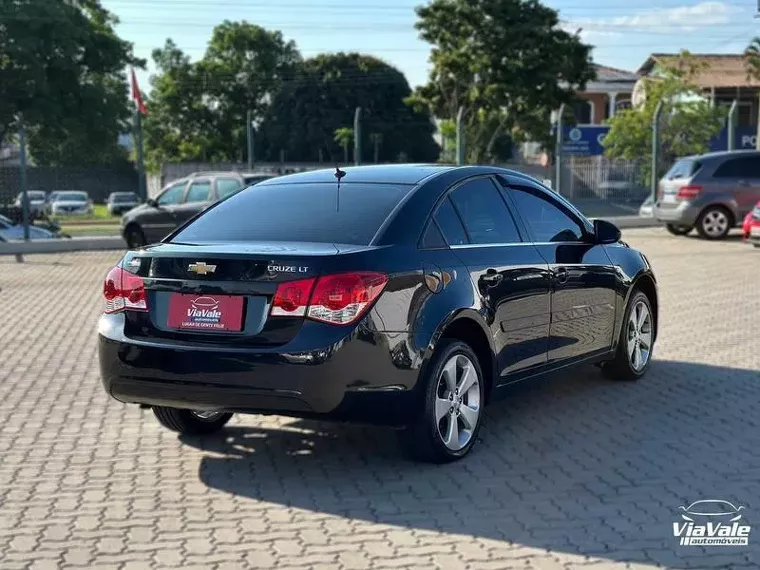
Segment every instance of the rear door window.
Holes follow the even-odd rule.
[[[466,183],[459,187],[451,193],[451,199],[462,220],[471,243],[476,244],[520,243],[521,239],[514,220],[497,188],[489,178],[481,178]]]
[[[748,179],[760,178],[760,156],[748,156],[739,158],[731,159],[726,161],[717,168],[713,176],[717,178]]]
[[[237,179],[231,178],[220,178],[216,180],[217,195],[219,199],[223,199],[237,191],[241,188],[241,184]]]
[[[384,184],[342,183],[339,189],[337,183],[293,183],[255,185],[236,193],[208,210],[180,231],[171,241],[177,243],[247,241],[296,241],[368,245],[395,206],[410,192],[413,186]]]

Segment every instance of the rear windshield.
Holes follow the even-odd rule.
[[[700,163],[694,159],[681,159],[676,162],[666,174],[665,178],[669,180],[687,178],[693,175],[700,167]]]
[[[44,200],[45,198],[45,192],[43,191],[27,191],[28,199],[31,200]],[[23,194],[18,195],[23,197]]]
[[[337,183],[303,183],[293,184],[254,185],[221,202],[181,230],[171,241],[177,243],[246,241],[301,241],[368,245],[379,228],[392,210],[411,190],[412,186],[403,185],[342,183],[339,192]]]
[[[80,201],[84,202],[87,201],[87,194],[78,192],[59,192],[55,197],[56,201]]]

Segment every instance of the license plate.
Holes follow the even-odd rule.
[[[677,201],[676,198],[676,194],[671,194],[665,193],[663,196],[661,201],[664,203],[674,203]]]
[[[754,237],[760,237],[760,226],[752,226],[750,229],[750,235]]]
[[[244,297],[238,296],[210,295],[180,294],[174,293],[170,298],[167,325],[170,328],[185,330],[193,330],[211,332],[236,332],[242,330],[242,322]]]

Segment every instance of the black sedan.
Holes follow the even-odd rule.
[[[641,377],[648,369],[657,331],[658,301],[654,275],[646,257],[621,241],[619,229],[606,221],[589,221],[561,197],[525,175],[495,167],[404,166],[362,167],[301,173],[265,181],[217,203],[155,245],[128,252],[104,281],[105,311],[99,322],[99,350],[102,379],[108,394],[121,401],[151,406],[162,425],[182,433],[205,434],[221,429],[235,412],[291,415],[387,424],[403,428],[402,444],[418,458],[440,463],[466,456],[476,440],[485,405],[502,395],[507,385],[579,364],[600,364],[610,377],[627,381]]]

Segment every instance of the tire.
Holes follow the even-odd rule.
[[[484,414],[485,394],[485,381],[478,358],[468,344],[454,339],[443,339],[420,380],[424,390],[419,417],[400,433],[400,442],[407,455],[415,460],[441,464],[455,461],[467,455],[475,444]],[[458,393],[452,394],[450,389],[452,383],[446,380],[453,377],[443,370],[453,371],[456,382],[460,387],[465,377],[471,385],[457,402]]]
[[[125,239],[128,247],[132,249],[141,247],[147,245],[147,241],[143,232],[138,226],[132,225],[127,228],[125,234]]]
[[[673,235],[682,236],[686,235],[692,231],[693,226],[676,225],[672,224],[667,224],[666,227],[667,231]]]
[[[696,226],[699,235],[704,239],[717,240],[725,238],[734,224],[733,216],[729,210],[721,206],[710,206],[701,213],[697,221]]]
[[[182,434],[191,435],[204,435],[213,433],[218,431],[224,427],[232,417],[233,413],[223,412],[200,412],[184,409],[180,409],[164,407],[153,407],[154,414],[160,423],[165,427],[171,430]],[[213,414],[211,417],[203,418],[200,414]]]
[[[606,376],[615,380],[636,380],[646,373],[651,363],[651,356],[655,340],[654,317],[649,299],[641,290],[635,290],[632,294],[625,312],[615,355],[612,360],[604,364],[603,369]],[[629,340],[634,343],[638,338],[639,358],[645,358],[643,365],[634,363]],[[643,324],[640,328],[637,336],[635,327],[632,331],[633,322],[641,320],[640,306],[645,308],[647,317],[643,320]],[[637,315],[632,320],[632,315]]]

